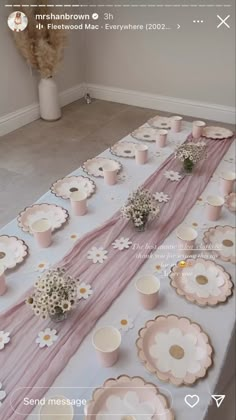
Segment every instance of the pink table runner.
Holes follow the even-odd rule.
[[[170,181],[163,175],[166,170],[180,170],[180,163],[171,156],[164,162],[158,170],[149,177],[144,186],[153,192],[158,191],[163,191],[171,197],[169,203],[163,206],[158,220],[154,221],[144,233],[137,233],[132,227],[130,223],[122,219],[119,212],[100,227],[85,235],[63,259],[58,265],[63,266],[68,273],[91,285],[94,291],[93,295],[87,300],[79,303],[78,307],[66,322],[58,324],[42,321],[35,317],[25,304],[23,299],[0,316],[0,329],[11,332],[11,341],[0,354],[0,380],[3,384],[7,394],[0,411],[2,420],[25,418],[33,408],[29,405],[23,405],[23,397],[34,398],[42,398],[46,391],[44,387],[49,388],[76,351],[85,337],[91,330],[99,319],[124,289],[141,266],[145,262],[145,258],[135,258],[137,251],[132,247],[122,252],[114,249],[111,245],[114,240],[121,236],[130,238],[135,243],[157,248],[165,239],[183,220],[209,182],[210,178],[233,141],[228,139],[223,141],[207,140],[208,150],[208,157],[206,161],[199,164],[197,172],[192,176],[186,176],[177,182]],[[47,327],[56,328],[59,337],[52,347],[40,349],[35,342],[38,332]],[[93,246],[103,246],[108,252],[108,259],[102,264],[93,264],[87,257],[87,252]],[[147,250],[138,250],[138,254],[148,254]]]

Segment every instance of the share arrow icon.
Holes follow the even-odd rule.
[[[211,396],[215,401],[218,409],[220,407],[225,398],[225,395],[211,395]]]

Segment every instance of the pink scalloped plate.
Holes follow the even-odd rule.
[[[48,219],[52,227],[52,231],[60,228],[68,220],[69,214],[67,210],[62,207],[58,206],[54,204],[49,204],[43,203],[41,204],[36,204],[29,207],[22,211],[17,218],[18,224],[21,229],[25,232],[32,234],[31,225],[36,221],[42,219]]]
[[[222,127],[210,126],[206,126],[208,127],[203,128],[203,132],[202,137],[210,138],[216,140],[223,140],[227,138],[231,138],[232,137],[234,133],[230,130]]]
[[[170,129],[171,127],[171,118],[167,117],[158,116],[158,115],[148,120],[148,123],[151,127],[161,129]]]
[[[224,268],[213,261],[200,258],[193,259],[189,258],[184,260],[185,265],[182,261],[177,263],[171,270],[169,277],[171,280],[171,286],[176,289],[177,294],[184,297],[189,301],[197,304],[201,306],[214,306],[224,302],[233,294],[233,284],[231,280],[231,276],[226,272]]]
[[[64,199],[69,199],[72,192],[78,191],[82,191],[86,193],[87,194],[87,198],[91,197],[95,192],[96,188],[94,181],[87,177],[81,176],[68,176],[70,177],[65,177],[54,182],[51,187],[51,192],[57,196],[58,197],[60,197]]]
[[[225,197],[225,206],[232,212],[236,212],[236,193],[233,192],[231,193]]]
[[[114,155],[119,157],[130,158],[134,158],[135,156],[135,152],[136,144],[131,142],[118,142],[110,148],[110,152]]]
[[[174,415],[172,410],[170,409],[168,400],[158,389],[154,384],[146,382],[142,377],[131,377],[124,375],[115,378],[107,379],[102,387],[96,389],[93,393],[92,400],[88,402],[85,408],[85,420],[111,420],[116,419],[133,420],[141,418],[147,420],[174,420]]]
[[[6,269],[11,269],[13,268],[18,264],[22,263],[27,256],[28,254],[28,247],[24,241],[14,236],[3,235],[1,236],[0,237],[0,264]]]
[[[217,226],[209,228],[205,233],[204,231],[203,241],[207,250],[212,251],[215,256],[226,262],[230,262],[234,264],[236,263],[236,229],[235,227],[224,225],[226,226]]]
[[[157,138],[157,131],[155,128],[149,127],[141,127],[131,133],[131,136],[136,139],[142,141],[155,142]]]
[[[154,319],[147,322],[144,327],[139,332],[139,337],[136,342],[139,358],[149,372],[153,373],[160,380],[171,383],[176,386],[185,385],[193,385],[197,380],[206,376],[208,369],[213,364],[212,356],[213,350],[208,337],[199,325],[186,318],[180,318],[175,315],[169,315],[167,316],[159,316]]]
[[[101,157],[97,157],[87,160],[83,165],[83,170],[90,175],[94,176],[95,177],[103,177],[103,166],[104,164],[109,165],[111,169],[116,169],[118,173],[121,171],[122,167],[121,163],[116,160],[108,158]]]

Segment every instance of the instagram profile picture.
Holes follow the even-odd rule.
[[[20,11],[16,11],[12,13],[11,13],[8,18],[8,25],[11,30],[15,32],[20,32],[24,31],[28,24],[28,19],[26,15],[22,12]]]

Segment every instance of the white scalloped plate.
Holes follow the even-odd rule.
[[[116,169],[118,173],[121,171],[122,167],[121,163],[113,159],[106,158],[102,157],[98,157],[87,160],[83,165],[83,170],[90,175],[91,175],[95,177],[103,177],[103,166],[105,163],[106,167],[108,164],[112,169]]]
[[[150,127],[141,127],[131,133],[131,136],[136,139],[142,141],[155,142],[157,138],[157,129]]]
[[[131,142],[118,142],[110,148],[110,152],[114,155],[119,157],[130,158],[134,158],[135,156],[135,152],[136,144]]]
[[[14,236],[13,236],[4,235],[0,236],[0,263],[5,269],[9,269],[13,268],[18,264],[22,263],[27,256],[28,254],[28,247],[23,240],[20,239]]]
[[[208,369],[213,364],[212,356],[213,350],[209,342],[209,338],[198,324],[194,323],[190,319],[173,315],[166,316],[158,316],[154,319],[147,322],[143,328],[139,331],[139,337],[136,342],[139,358],[149,372],[155,374],[157,378],[165,382],[168,382],[176,386],[185,385],[193,385],[197,380],[206,376]]]
[[[234,193],[231,193],[225,197],[225,206],[232,212],[236,212],[236,193],[232,192]]]
[[[204,137],[216,140],[222,140],[226,138],[229,138],[233,136],[233,132],[231,130],[221,127],[212,126],[208,126],[204,128],[203,127],[203,132],[202,137]]]
[[[32,234],[31,227],[32,223],[38,220],[43,219],[48,219],[52,227],[52,231],[60,228],[68,220],[69,214],[67,210],[62,207],[52,204],[43,203],[41,204],[36,204],[29,207],[22,211],[17,218],[18,224],[21,229],[25,232]]]
[[[233,292],[233,284],[231,280],[231,276],[226,272],[224,268],[213,261],[200,258],[190,259],[192,258],[187,258],[186,260],[178,262],[171,270],[169,277],[171,280],[171,286],[175,288],[177,293],[181,296],[185,297],[187,300],[200,306],[207,306],[205,305],[214,306],[226,302]]]
[[[93,393],[92,400],[88,402],[85,408],[85,420],[111,420],[116,419],[133,420],[137,419],[148,420],[174,420],[174,416],[173,412],[170,408],[169,402],[166,397],[158,389],[154,384],[147,382],[142,377],[130,377],[126,375],[122,375],[117,378],[111,378],[106,380],[102,387],[96,389]]]
[[[236,228],[228,225],[222,226],[218,226],[212,227],[208,229],[208,230],[204,232],[203,241],[208,251],[212,251],[214,255],[219,258],[223,261],[230,262],[236,264]]]
[[[78,191],[82,191],[86,193],[87,194],[87,198],[91,197],[95,192],[96,188],[94,181],[87,177],[81,176],[68,176],[70,177],[65,177],[54,182],[51,187],[51,192],[57,196],[58,197],[60,197],[64,199],[69,199],[72,192]]]
[[[158,115],[148,120],[148,123],[151,127],[161,129],[170,129],[171,127],[171,118],[167,117],[158,116]]]

